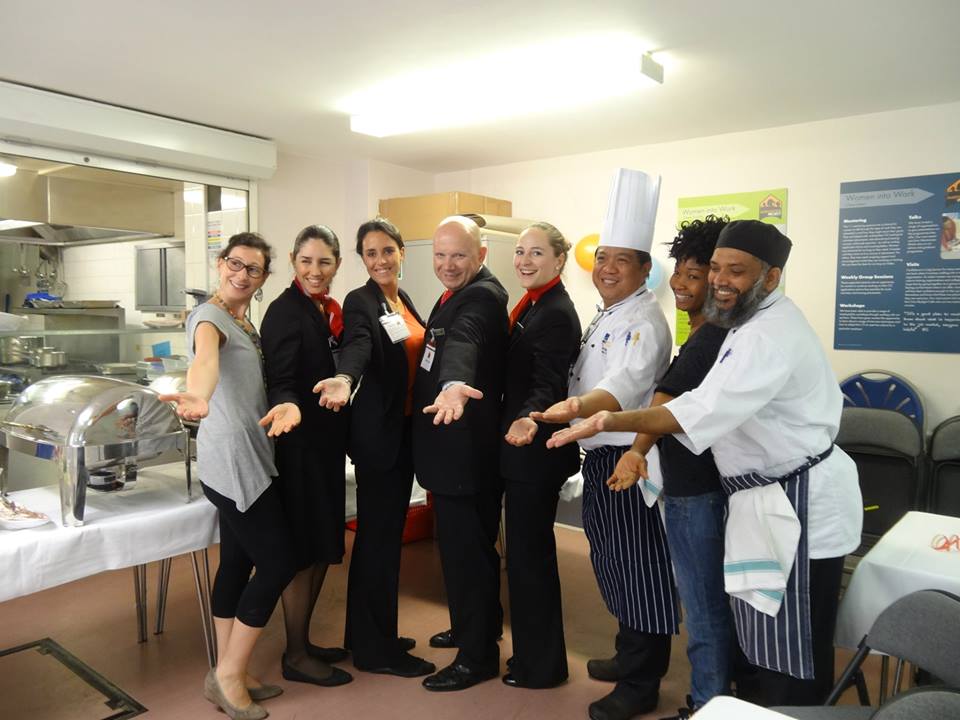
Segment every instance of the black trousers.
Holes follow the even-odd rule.
[[[558,684],[568,677],[568,671],[564,638],[560,584],[554,527],[560,484],[507,481],[505,485],[507,554],[507,568],[513,647],[513,657],[510,667],[511,674],[524,685],[530,687],[547,687]]]
[[[649,633],[634,629],[620,622],[616,642],[616,657],[622,679],[618,681],[614,691],[632,701],[642,701],[650,695],[658,692],[661,678],[667,673],[670,659],[672,635]]]
[[[398,600],[402,537],[412,487],[413,469],[408,420],[405,425],[404,438],[396,465],[388,471],[375,470],[362,463],[356,464],[357,494],[357,529],[351,557],[348,582],[345,639],[345,646],[352,649],[355,665],[360,669],[370,669],[394,665],[402,655],[398,645]]]
[[[740,667],[734,671],[737,686],[737,695],[741,698],[766,707],[781,706],[822,705],[834,684],[834,638],[844,557],[810,560],[810,602],[813,645],[814,679],[802,680],[766,669],[752,666],[741,656]]]
[[[501,630],[500,583],[500,558],[495,546],[498,534],[501,508],[502,488],[496,486],[471,495],[434,495],[435,510],[442,569],[446,588],[453,634],[459,650],[455,661],[477,672],[495,674],[499,671],[499,648],[497,642]]]
[[[220,561],[211,595],[212,614],[219,618],[236,618],[250,627],[265,627],[283,591],[297,572],[291,537],[289,533],[276,485],[272,483],[245,512],[238,511],[234,500],[225,497],[203,484],[204,494],[219,511],[220,549]]]

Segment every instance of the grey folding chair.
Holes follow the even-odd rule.
[[[929,510],[934,513],[960,517],[960,416],[955,416],[940,423],[931,436],[930,445],[931,477],[929,499]]]
[[[779,712],[796,719],[851,720],[868,720],[874,716],[874,708],[859,706],[834,706],[838,699],[848,687],[869,653],[876,651],[898,659],[893,692],[899,689],[903,672],[904,662],[908,662],[931,673],[949,686],[960,686],[960,598],[938,590],[922,590],[910,594],[893,603],[879,615],[868,633],[861,641],[855,655],[844,670],[826,702],[826,706],[773,708]],[[943,718],[960,717],[947,715]]]
[[[894,410],[873,408],[843,407],[836,443],[856,462],[865,510],[861,548],[854,554],[863,554],[909,510],[921,507],[921,494],[923,459],[923,438],[917,425],[908,417]]]
[[[924,687],[910,690],[894,698],[882,706],[872,715],[871,720],[955,720],[960,717],[960,689],[948,687]]]

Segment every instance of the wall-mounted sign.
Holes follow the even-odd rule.
[[[835,349],[940,352],[960,352],[960,241],[957,237],[957,226],[960,221],[960,173],[841,183],[834,344]]]

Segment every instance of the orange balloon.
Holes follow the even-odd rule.
[[[595,262],[595,254],[599,244],[599,234],[589,234],[580,239],[575,246],[575,258],[578,265],[588,272],[592,272]]]

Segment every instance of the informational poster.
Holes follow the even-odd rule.
[[[730,220],[761,220],[774,225],[786,235],[787,213],[787,189],[775,189],[696,197],[680,198],[678,202],[678,223],[695,219],[703,219],[710,214],[720,217],[726,217]],[[689,322],[686,312],[676,310],[676,333],[675,342],[678,346],[683,344],[689,336]],[[667,274],[672,274],[673,269],[671,265]]]
[[[957,226],[960,221],[960,172],[947,174],[842,183],[840,191],[839,231],[834,348],[841,349],[936,352],[960,352],[960,240],[957,236]]]

